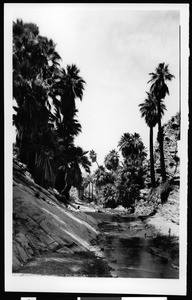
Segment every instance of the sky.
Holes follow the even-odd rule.
[[[40,34],[52,39],[57,44],[56,49],[62,59],[61,64],[64,68],[67,64],[75,63],[80,70],[80,74],[86,82],[83,101],[77,100],[78,118],[82,126],[82,132],[74,142],[85,150],[93,149],[97,154],[98,163],[103,164],[104,157],[113,149],[118,150],[117,145],[122,135],[127,132],[132,133],[136,132],[140,134],[146,148],[149,149],[149,129],[141,117],[138,105],[143,102],[146,97],[146,93],[150,88],[150,84],[146,83],[150,80],[149,72],[154,72],[159,63],[164,62],[169,65],[169,70],[176,77],[168,85],[170,93],[165,99],[167,110],[163,118],[162,123],[166,122],[179,111],[179,35],[180,13],[178,9],[157,9],[158,6],[143,10],[133,7],[121,5],[112,6],[108,5],[102,6],[79,5],[33,4],[14,5],[11,11],[12,20],[21,19],[25,22],[34,22],[39,28]],[[156,137],[157,127],[154,132]]]

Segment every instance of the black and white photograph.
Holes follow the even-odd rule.
[[[4,4],[5,127],[5,291],[87,293],[186,295],[187,228],[188,92],[189,24],[189,4],[108,4],[20,3]]]

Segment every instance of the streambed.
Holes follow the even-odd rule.
[[[58,276],[99,277],[139,278],[167,278],[175,279],[179,278],[179,250],[178,237],[159,236],[152,227],[148,226],[146,222],[133,215],[121,215],[117,213],[86,211],[85,213],[91,216],[97,220],[99,225],[100,233],[98,237],[94,242],[93,247],[96,251],[86,251],[75,250],[76,247],[61,252],[43,253],[17,270],[15,273],[25,274],[54,275]]]
[[[178,239],[173,237],[163,236],[159,236],[155,230],[140,219],[133,216],[124,216],[108,214],[103,212],[102,213],[94,212],[86,212],[99,221],[99,226],[101,233],[98,240],[99,245],[103,252],[105,259],[112,270],[111,273],[113,277],[142,278],[170,278],[174,279],[179,278],[179,252]]]

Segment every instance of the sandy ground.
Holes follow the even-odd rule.
[[[159,213],[156,214],[156,215],[147,219],[147,224],[153,226],[157,232],[161,235],[167,235],[179,237],[179,225],[175,223],[174,223],[170,220],[168,220]]]

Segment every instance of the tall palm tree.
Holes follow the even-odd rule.
[[[61,192],[65,194],[66,198],[69,198],[69,192],[72,185],[78,186],[81,179],[81,171],[78,164],[82,164],[82,168],[86,168],[86,164],[90,164],[82,149],[74,146],[74,139],[81,131],[81,125],[76,118],[78,110],[76,108],[76,100],[78,99],[82,100],[85,81],[81,78],[79,74],[80,70],[74,65],[69,66],[67,66],[66,70],[61,68],[61,72],[58,76],[58,80],[56,80],[51,96],[52,97],[55,110],[54,114],[55,114],[56,119],[55,123],[60,145],[59,158],[57,162],[58,170],[58,174],[56,177],[56,185]],[[60,185],[62,188],[61,190]]]
[[[55,83],[55,96],[59,96],[62,98],[61,99],[58,103],[57,98],[53,100],[56,100],[56,107],[60,106],[59,107],[58,109],[63,116],[67,117],[68,114],[76,108],[75,100],[78,99],[82,100],[85,82],[81,76],[79,74],[80,71],[75,64],[71,64],[73,65],[67,65],[66,70],[63,68],[61,69],[60,80],[57,80],[59,81]]]
[[[67,182],[69,178],[68,174],[74,170],[74,181],[81,174],[77,167],[79,164],[76,157],[81,157],[83,164],[83,156],[74,145],[74,138],[81,130],[81,126],[76,117],[78,111],[76,108],[76,99],[82,100],[85,81],[79,75],[80,70],[74,65],[68,65],[66,69],[61,68],[59,63],[60,57],[56,51],[53,41],[39,35],[39,29],[34,23],[25,23],[21,20],[17,20],[13,25],[13,97],[17,103],[16,111],[13,120],[18,132],[18,141],[20,148],[20,152],[23,162],[27,162],[30,153],[30,169],[33,170],[36,181],[45,186],[52,183],[54,176],[54,168],[64,168]],[[52,136],[57,147],[53,147],[52,143],[47,143],[52,140]],[[49,130],[47,141],[45,137]],[[49,127],[52,126],[51,131]],[[53,104],[51,105],[51,99]]]
[[[150,91],[157,101],[158,113],[158,135],[159,143],[160,157],[161,171],[162,181],[165,182],[166,180],[166,173],[164,156],[163,139],[163,135],[161,123],[161,101],[166,97],[164,96],[169,95],[169,90],[167,84],[166,86],[166,81],[170,81],[175,77],[169,71],[168,67],[169,66],[164,63],[159,63],[158,67],[156,68],[155,73],[150,73],[151,77],[151,79],[147,83],[151,82],[152,84],[150,88]]]
[[[147,97],[144,101],[143,103],[139,104],[141,115],[145,120],[146,124],[149,126],[150,130],[149,138],[150,152],[150,166],[151,180],[151,184],[153,188],[155,185],[155,177],[154,164],[153,145],[153,129],[156,125],[158,121],[158,115],[157,102],[155,98],[151,94],[147,92]],[[164,105],[161,100],[161,117],[164,113],[164,109],[165,111],[166,109],[165,105]]]
[[[69,146],[73,143],[74,137],[78,135],[81,131],[81,126],[75,118],[77,114],[78,110],[76,108],[76,102],[75,104],[76,99],[82,100],[85,81],[81,78],[79,74],[80,70],[78,69],[76,65],[68,65],[66,70],[61,68],[61,72],[62,73],[58,74],[58,78],[55,82],[51,96],[52,97],[55,110],[56,124],[57,129],[58,127],[58,135],[66,141],[70,141]]]
[[[89,156],[92,162],[96,162],[96,163],[99,169],[99,165],[97,161],[97,155],[95,151],[93,150],[92,149],[89,153]]]
[[[66,150],[74,145],[74,139],[81,131],[81,125],[75,117],[76,117],[76,112],[78,111],[74,109],[72,113],[67,116],[67,118],[61,117],[57,118],[55,123],[56,125],[57,134],[58,134],[60,141],[60,145],[62,144]]]
[[[27,158],[31,145],[34,150],[35,140],[42,136],[48,127],[48,123],[53,116],[51,112],[51,108],[49,102],[50,90],[52,86],[54,73],[53,70],[53,66],[58,66],[59,64],[60,57],[55,50],[55,45],[53,41],[39,35],[38,27],[32,23],[25,23],[21,20],[18,20],[13,23],[13,97],[17,103],[17,107],[15,107],[16,114],[12,117],[18,133],[17,140],[19,144],[20,153],[20,157],[23,162],[27,163]]]

